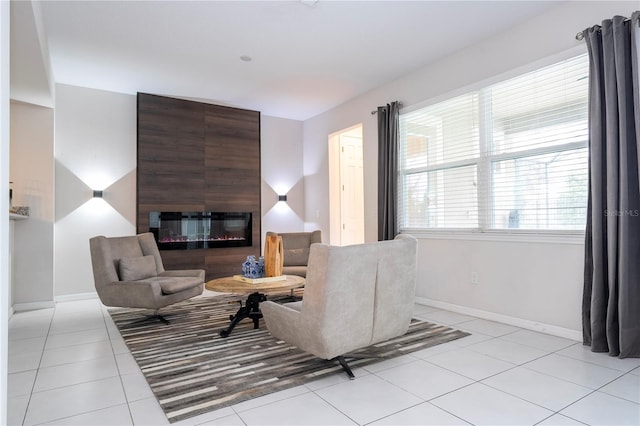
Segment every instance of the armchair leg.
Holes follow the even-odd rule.
[[[355,379],[355,377],[351,369],[343,356],[339,356],[335,358],[340,364],[346,373],[349,377],[350,381]]]
[[[157,310],[155,311],[154,317],[158,319],[160,321],[166,325],[167,325],[171,322],[164,317],[164,316],[159,314]]]
[[[170,321],[166,319],[163,315],[159,314],[159,310],[155,310],[153,314],[151,315],[145,315],[144,317],[132,322],[130,325],[138,324],[142,323],[156,319],[166,325],[170,324]]]

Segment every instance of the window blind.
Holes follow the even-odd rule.
[[[399,165],[399,229],[498,229],[563,230],[584,229],[587,194],[587,142],[588,62],[587,55],[581,55],[463,95],[452,98],[400,116]]]

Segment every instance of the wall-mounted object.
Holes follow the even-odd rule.
[[[136,174],[137,186],[136,197],[137,219],[136,226],[138,233],[148,232],[151,227],[152,212],[235,212],[250,213],[252,218],[250,235],[245,235],[245,244],[251,240],[250,246],[234,247],[231,241],[207,242],[207,247],[187,250],[162,250],[163,265],[168,269],[205,269],[207,280],[239,274],[241,265],[248,255],[260,256],[261,246],[260,112],[147,94],[139,93],[137,109],[137,163]],[[209,247],[215,243],[223,247]],[[180,229],[179,236],[187,233]]]
[[[252,246],[252,212],[165,212],[151,211],[149,215],[149,227],[148,231],[154,234],[159,250],[178,250],[212,248],[219,248]]]
[[[286,202],[287,200],[287,195],[279,195],[278,197],[278,201],[282,201]]]
[[[103,198],[103,191],[101,190],[93,190],[93,198]]]
[[[25,217],[30,215],[30,207],[28,206],[11,206],[9,212],[12,214],[20,215],[21,216],[25,216]]]

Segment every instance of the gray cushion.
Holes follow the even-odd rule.
[[[119,263],[119,276],[122,281],[134,281],[156,276],[157,272],[155,258],[151,254],[146,256],[126,257],[120,258]]]
[[[298,248],[284,249],[284,261],[287,266],[306,266],[308,261],[309,253],[309,246],[302,248]]]
[[[311,244],[317,242],[321,242],[321,238],[319,230],[312,232],[303,232],[283,233],[277,234],[282,237],[284,254],[284,266],[307,266]]]

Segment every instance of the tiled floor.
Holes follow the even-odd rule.
[[[591,352],[576,342],[417,304],[415,316],[471,332],[472,336],[356,370],[357,380],[349,381],[343,373],[294,388],[248,401],[191,419],[178,424],[237,425],[339,425],[346,424],[407,425],[501,424],[510,425],[530,424],[553,425],[583,424],[598,425],[640,425],[640,359],[619,359]],[[169,424],[105,309],[96,300],[58,303],[55,309],[18,313],[11,318],[9,326],[9,424],[122,425],[160,425]]]

